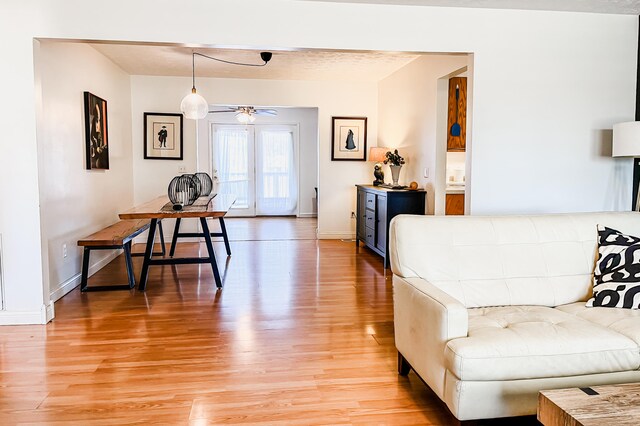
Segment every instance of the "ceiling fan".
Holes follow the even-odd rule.
[[[273,109],[267,109],[257,108],[257,109],[252,106],[240,106],[236,107],[227,107],[226,109],[209,111],[209,113],[236,113],[236,118],[239,122],[244,123],[251,122],[255,121],[255,115],[275,116],[277,115],[277,111]]]

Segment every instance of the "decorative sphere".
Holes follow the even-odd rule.
[[[199,190],[200,196],[209,196],[212,190],[213,184],[212,180],[208,173],[203,172],[199,172],[194,174],[195,179],[199,182]]]
[[[416,190],[418,189],[418,183],[414,181],[412,181],[409,186],[409,189]]]
[[[173,178],[168,187],[168,197],[173,205],[180,204],[184,206],[192,205],[199,196],[199,181],[196,180],[193,175],[186,175],[177,176]]]

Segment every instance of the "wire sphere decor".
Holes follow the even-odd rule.
[[[168,195],[169,199],[173,205],[174,210],[180,210],[185,206],[192,205],[200,195],[200,181],[192,175],[185,174],[183,175],[174,177],[169,184],[168,189]]]
[[[213,183],[212,179],[208,173],[204,172],[198,172],[193,175],[199,182],[200,196],[206,196],[210,195],[213,188]]]

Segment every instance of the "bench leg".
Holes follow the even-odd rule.
[[[172,239],[169,255],[171,257],[175,256],[174,255],[180,227],[181,218],[176,218],[176,220],[173,234]]]
[[[148,276],[148,271],[153,253],[153,248],[155,239],[155,235],[156,227],[158,219],[154,218],[151,220],[145,251],[143,263],[140,280],[139,287],[140,292],[145,290]]]
[[[205,240],[209,256],[209,258],[212,268],[216,285],[220,289],[222,285],[220,276],[216,261],[212,243],[211,240],[211,234],[207,223],[207,219],[203,217],[200,219]]]
[[[85,245],[83,253],[83,260],[81,276],[81,292],[85,291],[87,287],[88,274],[89,262],[90,253],[91,249]]]
[[[123,246],[123,247],[128,278],[129,288],[132,289],[135,287],[135,279],[132,260],[131,253],[131,240]]]
[[[221,232],[224,240],[227,256],[231,256],[231,251],[228,237],[224,220],[224,218],[220,216],[219,220],[221,228]]]

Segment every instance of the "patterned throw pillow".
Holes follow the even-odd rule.
[[[623,234],[616,230],[598,225],[598,258],[594,272],[594,280],[593,297],[587,301],[586,306],[591,307],[599,306],[606,307],[614,307],[632,309],[640,309],[640,238]]]

